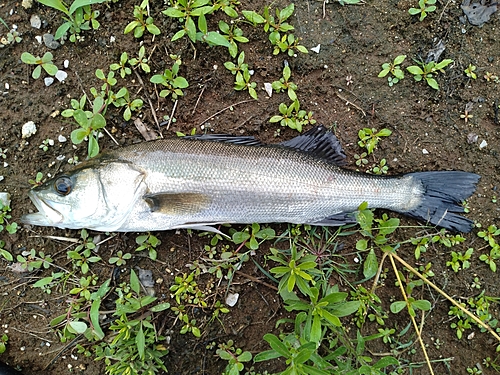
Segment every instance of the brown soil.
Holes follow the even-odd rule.
[[[318,123],[334,126],[348,156],[348,168],[356,169],[354,155],[359,153],[358,132],[362,127],[389,128],[394,133],[380,143],[373,160],[387,159],[390,175],[419,170],[458,169],[483,175],[476,193],[470,200],[470,217],[485,227],[498,221],[497,189],[499,168],[500,134],[498,123],[500,84],[484,80],[486,71],[500,76],[499,20],[496,14],[481,28],[459,22],[462,14],[458,1],[440,2],[422,23],[407,12],[417,1],[378,0],[355,6],[309,1],[298,1],[291,22],[306,48],[321,46],[320,51],[294,57],[275,56],[262,28],[242,27],[250,42],[242,46],[258,87],[259,101],[252,101],[246,92],[233,91],[234,78],[222,65],[230,59],[225,48],[190,43],[169,41],[180,25],[159,13],[167,7],[158,2],[150,10],[162,34],[153,40],[149,34],[143,39],[153,72],[160,72],[170,65],[169,53],[182,55],[181,74],[191,83],[175,109],[176,123],[160,128],[164,137],[204,128],[219,133],[252,135],[270,144],[291,138],[298,133],[267,121],[278,112],[279,103],[289,101],[285,94],[265,95],[263,83],[280,79],[285,58],[290,65],[302,108],[313,112]],[[9,26],[16,25],[24,40],[0,50],[1,149],[8,149],[1,188],[11,194],[13,221],[34,208],[27,197],[28,183],[39,171],[47,175],[71,168],[65,161],[73,156],[86,159],[86,143],[74,148],[68,137],[75,126],[57,114],[69,107],[69,100],[100,84],[93,73],[99,68],[107,71],[124,50],[132,55],[138,52],[139,41],[122,31],[131,20],[134,1],[124,0],[116,4],[99,5],[101,29],[83,33],[83,42],[66,43],[53,52],[55,65],[60,66],[66,58],[70,62],[67,81],[46,87],[42,79],[31,79],[32,67],[20,62],[22,51],[42,56],[49,49],[35,41],[35,36],[54,31],[61,24],[61,14],[37,4],[27,11],[16,1],[0,3],[0,16]],[[0,360],[23,369],[24,374],[104,374],[104,364],[84,357],[60,342],[48,323],[67,309],[67,296],[56,291],[48,296],[30,286],[37,280],[50,274],[51,269],[27,274],[14,273],[5,260],[0,260],[0,324],[9,337],[8,348]],[[161,315],[163,331],[171,337],[165,363],[171,374],[219,374],[225,365],[207,345],[233,339],[236,346],[255,353],[269,348],[262,338],[266,332],[278,333],[274,323],[287,315],[275,290],[265,285],[273,283],[251,262],[247,262],[232,282],[231,291],[240,293],[239,303],[219,322],[208,323],[211,314],[199,308],[195,316],[202,328],[202,338],[178,334],[180,326],[172,313]],[[463,374],[487,357],[495,358],[495,339],[473,327],[459,341],[450,326],[449,303],[427,288],[418,297],[431,300],[434,309],[426,316],[423,334],[436,374]],[[412,246],[403,246],[398,253],[414,265],[433,263],[434,281],[450,295],[464,302],[484,289],[487,296],[499,296],[498,276],[478,259],[484,245],[473,231],[455,251],[475,247],[471,268],[456,274],[445,264],[450,258],[450,249],[432,245],[422,259],[415,263]],[[162,242],[157,263],[136,255],[122,271],[138,266],[153,270],[154,278],[163,280],[156,288],[156,295],[167,301],[174,276],[186,271],[186,266],[204,255],[203,247],[209,239],[182,231],[155,233]],[[383,64],[402,54],[408,55],[403,67],[413,64],[412,59],[424,58],[440,39],[447,47],[441,57],[455,60],[437,79],[441,88],[438,92],[406,73],[405,79],[390,88],[386,78],[377,78]],[[1,234],[7,249],[15,255],[32,248],[53,255],[55,265],[67,267],[66,251],[70,243],[47,236],[79,238],[79,231],[22,226],[15,235]],[[159,98],[147,74],[140,72],[145,88],[133,74],[118,84],[127,86],[132,95],[146,100],[141,115],[142,121],[155,130],[152,109],[160,121],[174,109],[172,100]],[[121,146],[144,140],[132,121],[126,123],[119,112],[110,110],[106,116],[109,128]],[[377,292],[390,316],[386,324],[400,332],[410,323],[407,314],[390,314],[389,302],[401,298],[390,271],[389,277]],[[120,234],[101,246],[101,256],[106,259],[119,250],[134,252],[136,234]],[[422,232],[415,221],[402,218],[402,224],[409,226],[396,232],[396,239],[403,241]],[[344,239],[341,253],[355,264],[355,239]],[[34,121],[39,131],[27,141],[21,138],[21,127],[28,121]],[[284,363],[278,361],[254,367],[260,371],[283,371]],[[400,357],[417,363],[423,359],[419,346],[414,344],[416,355],[405,351]],[[261,11],[267,1],[243,2],[238,8]],[[391,348],[380,341],[368,347],[372,354],[389,352]],[[269,244],[259,249],[253,260],[264,265]],[[113,268],[104,265],[94,270],[103,280],[111,275]],[[221,284],[212,290],[214,300],[224,298],[227,285]],[[43,20],[42,30],[31,28],[29,18],[36,14]],[[117,147],[107,135],[99,141],[102,149]],[[463,72],[471,64],[476,66],[477,79],[468,78]],[[47,137],[56,141],[45,153],[39,147]],[[468,102],[473,105],[469,121],[461,117]],[[371,323],[362,328],[365,335],[376,332],[377,326]],[[481,283],[481,289],[470,288],[475,276]],[[401,341],[416,340],[412,329]],[[425,364],[412,374],[428,374]],[[277,234],[286,230],[286,225],[275,225]],[[471,132],[479,137],[476,142],[468,142]],[[153,108],[147,104],[145,89],[151,97]],[[57,140],[61,133],[69,140],[63,144]],[[216,26],[216,17],[208,23],[213,30]],[[207,275],[199,283],[214,282]],[[360,271],[350,281],[363,279]],[[484,139],[488,145],[481,149],[479,145]],[[55,160],[58,155],[65,155],[64,161]],[[432,345],[437,338],[443,345]],[[453,358],[448,362],[437,361],[444,358]],[[492,371],[483,366],[483,374]]]

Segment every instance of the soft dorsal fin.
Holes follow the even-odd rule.
[[[345,160],[346,156],[338,139],[331,131],[321,125],[311,129],[308,131],[288,141],[280,143],[281,146],[301,151],[329,161],[334,163],[337,165],[345,165]]]
[[[193,139],[205,141],[220,142],[229,143],[238,145],[257,146],[262,146],[263,144],[252,136],[240,136],[221,134],[205,134],[201,135],[195,135],[182,137],[185,139]]]

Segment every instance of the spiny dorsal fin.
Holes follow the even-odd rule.
[[[288,141],[280,143],[281,146],[294,149],[300,151],[313,155],[320,158],[325,159],[338,165],[345,165],[345,159],[346,157],[338,139],[331,131],[321,125],[311,129],[308,131]]]
[[[148,194],[143,196],[150,207],[152,212],[156,212],[171,215],[193,215],[200,212],[201,210],[206,208],[210,203],[210,198],[206,195],[199,193],[156,193],[154,194]]]

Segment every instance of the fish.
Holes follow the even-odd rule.
[[[461,215],[464,211],[463,201],[472,195],[480,178],[477,174],[461,171],[424,171],[392,176],[382,176],[353,171],[345,168],[346,157],[336,136],[324,126],[318,126],[292,139],[278,144],[262,144],[253,137],[210,134],[206,135],[169,138],[139,143],[103,153],[78,165],[71,170],[60,174],[28,192],[28,196],[39,211],[21,216],[22,223],[34,225],[73,229],[83,228],[106,232],[136,232],[170,230],[183,228],[217,231],[216,226],[222,224],[285,223],[336,226],[356,222],[356,211],[365,201],[369,207],[395,211],[431,225],[457,232],[469,232],[473,226],[473,221]]]

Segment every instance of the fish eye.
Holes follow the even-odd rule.
[[[67,176],[62,176],[58,178],[57,178],[54,184],[54,187],[57,193],[62,196],[66,196],[67,195],[71,192],[73,183],[71,179]]]

